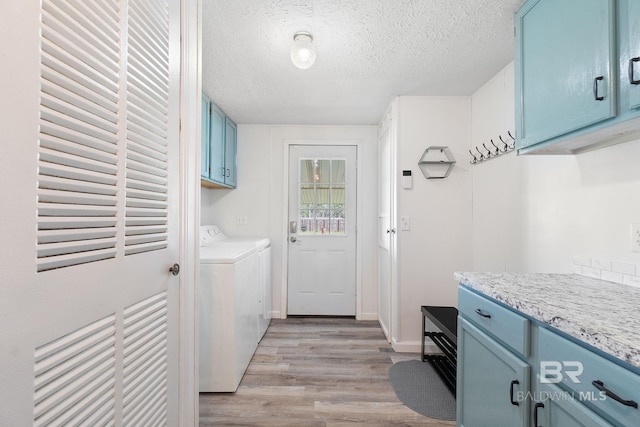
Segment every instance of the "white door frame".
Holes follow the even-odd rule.
[[[328,145],[343,146],[355,146],[357,150],[356,168],[356,184],[358,189],[362,188],[363,180],[363,144],[361,140],[319,139],[285,139],[283,146],[283,159],[285,170],[284,170],[282,186],[284,195],[282,209],[283,215],[282,224],[283,235],[281,236],[282,252],[282,263],[281,306],[280,315],[281,319],[287,319],[288,291],[288,255],[288,233],[289,173],[289,150],[291,145],[315,145],[324,146]],[[362,234],[358,229],[358,224],[362,224],[363,214],[362,191],[356,190],[356,319],[361,319],[362,315]]]
[[[199,418],[197,339],[197,280],[199,273],[200,180],[199,173],[200,164],[201,84],[201,0],[181,0],[181,62],[180,137],[180,231],[180,263],[182,267],[180,275],[179,306],[179,353],[180,357],[179,378],[179,426],[197,426]]]

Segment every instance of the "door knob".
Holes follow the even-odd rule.
[[[175,263],[169,269],[169,273],[170,271],[173,276],[177,276],[179,274],[180,268],[179,264]]]
[[[297,239],[295,236],[291,236],[293,237],[290,237],[290,241],[293,243],[294,243],[298,240]]]

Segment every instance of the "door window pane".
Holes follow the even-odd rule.
[[[299,233],[310,235],[345,235],[345,221],[346,159],[301,159],[299,169],[300,173],[299,182]]]

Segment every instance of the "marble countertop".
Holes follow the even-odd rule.
[[[492,298],[516,310],[553,327],[633,366],[640,369],[640,288],[615,283],[574,274],[494,273],[459,272],[454,274],[454,278],[460,283]]]

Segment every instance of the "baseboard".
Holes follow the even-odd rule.
[[[378,313],[361,313],[359,320],[369,320],[367,321],[374,320],[378,320]]]
[[[393,339],[392,346],[395,352],[402,353],[420,353],[422,349],[421,348],[421,343],[418,341],[410,341],[398,342]],[[441,353],[438,347],[433,343],[426,342],[425,345],[425,353]]]

